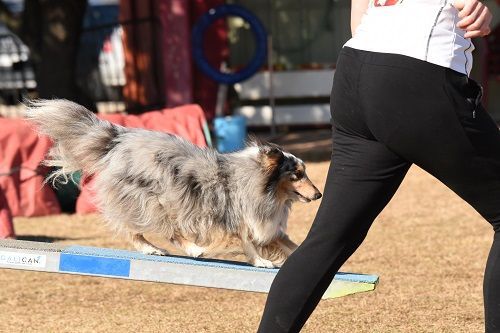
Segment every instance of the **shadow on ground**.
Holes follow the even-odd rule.
[[[265,139],[283,147],[283,149],[291,153],[305,161],[313,162],[330,161],[332,149],[331,133],[331,129],[316,129],[314,130],[297,130],[286,133],[278,133],[278,135]]]
[[[68,240],[81,240],[85,238],[78,238],[58,237],[42,235],[17,235],[16,240],[28,241],[41,242],[50,243]]]

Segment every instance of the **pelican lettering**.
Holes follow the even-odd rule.
[[[25,253],[15,252],[0,251],[0,265],[11,265],[31,267],[45,267],[46,263],[46,255],[30,254]]]

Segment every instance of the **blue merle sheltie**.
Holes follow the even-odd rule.
[[[99,119],[91,112],[82,106],[66,100],[39,100],[30,103],[27,112],[27,118],[37,125],[40,133],[49,136],[54,143],[47,160],[46,165],[58,167],[55,177],[62,176],[67,181],[67,174],[80,170],[95,177],[96,204],[112,229],[127,236],[135,248],[142,253],[156,255],[166,255],[167,251],[152,244],[144,238],[143,233],[159,234],[190,256],[210,256],[234,241],[242,242],[240,247],[250,264],[263,267],[278,267],[298,246],[286,235],[288,214],[294,201],[309,202],[320,198],[321,194],[306,175],[304,162],[276,145],[254,141],[241,151],[223,154],[209,148],[201,148],[177,136],[138,128],[126,128]]]

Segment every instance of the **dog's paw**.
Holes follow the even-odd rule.
[[[258,267],[273,268],[275,267],[274,264],[270,261],[269,260],[258,257],[252,260],[252,265]]]
[[[141,251],[143,254],[148,255],[166,256],[169,255],[168,251],[167,251],[163,249],[157,248],[153,248],[155,249],[149,249]]]
[[[273,264],[275,268],[279,268],[284,264],[284,260],[280,260],[278,261],[272,261]]]
[[[193,243],[194,244],[189,244],[189,245],[185,247],[186,254],[189,256],[195,257],[196,258],[202,256],[206,250],[206,249],[197,245]]]

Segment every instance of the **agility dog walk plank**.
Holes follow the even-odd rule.
[[[140,253],[131,251],[83,246],[69,246],[28,241],[6,240],[0,240],[0,268],[16,269],[84,275],[145,281],[161,282],[208,287],[258,292],[268,292],[278,269],[260,268],[245,263],[213,259],[205,259],[177,256],[162,256],[144,255]],[[336,276],[324,295],[324,299],[344,296],[356,293],[374,290],[378,282],[378,276],[374,275],[346,273],[339,272]]]

